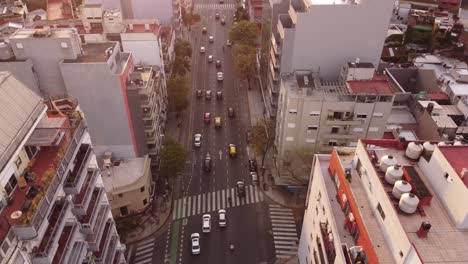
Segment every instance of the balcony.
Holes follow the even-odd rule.
[[[113,234],[108,246],[105,250],[105,256],[102,260],[101,263],[104,264],[108,263],[112,263],[114,257],[116,252],[118,240],[119,238],[117,235]]]
[[[271,76],[273,80],[273,81],[277,82],[275,81],[279,81],[279,75],[276,71],[274,67],[273,63],[274,62],[270,63],[270,68]]]
[[[328,233],[328,224],[324,223],[320,223],[320,228],[324,244],[326,256],[328,263],[333,263],[335,262],[336,254],[334,246],[333,238],[333,234],[332,233]]]
[[[103,205],[100,205],[99,211],[96,217],[95,216],[95,221],[89,224],[82,224],[81,227],[81,232],[87,235],[86,239],[89,243],[91,246],[93,243],[97,243],[97,241],[100,235],[104,225],[103,223],[107,220],[108,216],[108,214],[110,211],[110,206],[106,204],[101,204]]]
[[[99,205],[102,197],[103,192],[103,188],[101,187],[95,187],[92,194],[91,199],[87,207],[86,214],[86,215],[80,217],[81,222],[82,226],[92,226],[92,223],[95,222],[97,214],[98,214]]]
[[[283,39],[285,38],[285,29],[289,29],[294,28],[294,24],[289,14],[280,14],[279,17],[277,26],[278,32],[282,40]]]
[[[277,58],[273,50],[274,49],[270,50],[270,59],[272,63],[275,70],[279,70],[280,66],[279,62],[280,60],[280,58]]]
[[[361,119],[354,119],[353,117],[347,118],[340,118],[328,117],[326,121],[327,126],[328,125],[345,126],[343,125],[358,126],[364,124],[365,120]]]
[[[142,95],[140,96],[141,100],[141,107],[144,108],[151,108],[154,104],[154,92],[151,93],[147,95]]]
[[[64,227],[61,235],[58,241],[58,247],[55,253],[55,255],[53,259],[52,264],[58,264],[68,262],[64,260],[66,260],[66,256],[67,254],[71,254],[71,250],[73,245],[72,243],[73,239],[77,234],[78,230],[77,226],[74,222],[72,225],[68,225]]]
[[[122,250],[120,249],[118,249],[115,253],[113,260],[112,264],[113,262],[113,264],[117,264],[121,263]]]
[[[80,186],[86,178],[81,176],[86,174],[82,172],[87,165],[91,156],[92,150],[91,146],[88,144],[82,144],[80,147],[73,163],[74,164],[73,169],[68,174],[65,180],[64,185],[64,192],[67,194],[75,194],[79,192]]]
[[[82,264],[84,259],[85,259],[87,252],[87,250],[86,243],[82,241],[76,241],[73,245],[73,247],[68,258],[66,261],[67,264]]]
[[[150,92],[152,92],[152,88],[154,84],[153,73],[153,68],[151,67],[138,66],[134,66],[134,70],[129,76],[129,80],[127,83],[127,89],[137,89],[140,94],[147,94]]]
[[[86,237],[86,241],[88,242],[88,251],[90,250],[95,252],[96,256],[98,255],[101,248],[101,242],[105,244],[108,237],[110,231],[114,229],[114,224],[112,220],[105,218],[106,222],[105,223],[103,222],[98,225],[96,225],[96,232]]]
[[[356,140],[357,142],[358,136],[353,134],[335,133],[328,133],[323,135],[323,138],[328,139],[339,139],[352,140]]]
[[[279,35],[277,37],[276,35],[275,33],[272,33],[271,42],[273,51],[276,56],[279,56],[281,53],[281,49],[280,45],[276,40],[278,37],[278,39],[280,38]]]
[[[71,112],[68,114],[62,114],[48,113],[39,124],[27,141],[26,145],[31,146],[41,146],[41,150],[36,155],[30,163],[28,171],[28,175],[34,175],[34,178],[27,178],[25,186],[18,187],[9,195],[12,203],[4,208],[1,213],[0,223],[4,226],[11,225],[15,234],[21,239],[30,239],[39,235],[39,230],[54,203],[56,193],[75,154],[82,137],[86,130],[85,126],[78,112]],[[5,237],[8,231],[8,228],[0,228],[0,241]],[[9,222],[3,225],[5,221]]]
[[[111,238],[111,237],[114,233],[114,224],[112,221],[108,221],[105,225],[104,230],[102,236],[100,240],[98,251],[95,253],[96,259],[103,263],[104,263],[106,253],[110,246]]]
[[[97,168],[89,168],[86,175],[86,178],[85,182],[82,187],[79,194],[75,195],[72,200],[73,201],[73,205],[72,212],[76,215],[85,215],[86,213],[86,208],[88,208],[91,200],[92,195],[89,194],[91,194],[96,181],[97,180],[98,170]]]
[[[38,247],[33,248],[33,264],[51,263],[52,259],[54,256],[52,249],[57,243],[56,242],[57,238],[61,236],[65,223],[65,216],[68,206],[68,202],[65,200],[61,201],[56,201],[50,213],[48,221],[48,225],[46,230]]]

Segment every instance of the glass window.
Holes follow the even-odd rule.
[[[145,187],[141,187],[140,190],[140,192],[144,192],[145,191]]]
[[[147,199],[144,199],[143,201],[143,205],[146,205],[147,203]]]
[[[15,174],[12,174],[10,178],[6,184],[5,183],[5,187],[4,187],[7,194],[10,195],[13,191],[17,184],[17,180]]]
[[[332,127],[331,132],[333,134],[337,134],[339,131],[339,127]]]

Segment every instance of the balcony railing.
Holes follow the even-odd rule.
[[[82,233],[87,234],[87,241],[92,242],[96,242],[103,227],[103,223],[106,221],[108,213],[109,213],[110,209],[109,205],[103,204],[98,208],[98,213],[95,218],[92,222],[84,224],[81,225],[81,229]]]
[[[91,199],[87,207],[86,214],[85,216],[81,218],[81,223],[84,224],[89,224],[91,223],[99,208],[99,202],[101,199],[101,197],[103,189],[102,187],[95,187],[91,197]]]
[[[323,135],[323,137],[326,139],[342,139],[357,140],[358,138],[358,136],[353,134],[337,133],[328,133]]]
[[[345,125],[352,125],[350,126],[356,125],[360,125],[364,124],[364,120],[362,119],[354,119],[353,117],[345,118],[340,118],[328,117],[326,121],[326,124],[329,125],[336,125],[340,126]]]
[[[64,192],[67,194],[75,194],[79,192],[79,188],[80,178],[82,181],[82,176],[84,168],[86,168],[90,157],[92,152],[91,146],[88,144],[82,144],[79,149],[74,162],[74,168],[69,173],[66,178],[64,185]]]
[[[334,263],[336,256],[336,254],[334,244],[333,234],[328,232],[327,224],[325,223],[320,223],[321,234],[322,234],[325,250],[326,256],[329,264],[330,263]]]
[[[95,254],[97,258],[98,259],[103,260],[101,259],[105,256],[105,252],[108,247],[110,240],[111,235],[113,232],[113,223],[112,221],[108,221],[105,225],[104,230],[102,236],[100,240],[99,246],[99,250]]]
[[[297,24],[297,13],[292,4],[289,7],[288,13],[291,19],[294,24]]]
[[[85,259],[87,253],[86,242],[80,241],[76,241],[73,245],[73,247],[70,253],[70,255],[68,259],[66,261],[67,264],[82,264],[84,259]]]
[[[25,201],[22,205],[22,216],[16,220],[12,227],[16,235],[21,239],[30,239],[37,236],[41,225],[54,202],[54,198],[58,188],[65,177],[65,173],[71,161],[79,143],[86,130],[85,124],[79,117],[75,121],[76,127],[69,128],[72,132],[73,136],[68,137],[64,135],[65,141],[56,155],[58,165],[53,165],[42,174],[42,190],[45,191],[38,194],[30,201]]]
[[[64,201],[56,201],[54,206],[51,212],[48,220],[49,224],[42,238],[41,242],[37,248],[33,249],[33,263],[39,263],[37,264],[46,263],[50,263],[52,259],[53,255],[51,251],[52,247],[56,244],[56,238],[60,236],[62,232],[65,222],[65,214],[68,207],[68,203],[65,199]]]
[[[92,191],[96,181],[98,173],[98,169],[96,168],[88,168],[86,179],[80,191],[80,193],[74,196],[72,202],[73,200],[73,205],[72,212],[77,215],[83,215],[86,213],[86,209],[87,207],[88,209],[91,198],[90,194]]]
[[[122,250],[121,251],[120,249],[116,251],[114,257],[113,262],[111,263],[115,264],[119,264],[121,260]]]
[[[105,255],[103,259],[102,260],[102,264],[112,263],[116,250],[117,246],[118,236],[114,234],[113,233],[109,243],[109,245],[104,249],[105,251]]]
[[[72,245],[73,238],[76,234],[75,233],[77,229],[77,225],[74,223],[70,225],[65,226],[61,235],[58,242],[58,247],[56,251],[55,255],[53,259],[52,264],[58,264],[65,263],[65,257],[67,253],[71,251],[73,244]]]
[[[111,220],[106,217],[107,218],[104,218],[105,222],[100,223],[96,223],[95,230],[96,228],[96,232],[93,232],[93,234],[89,235],[85,238],[88,243],[88,250],[95,251],[97,255],[98,254],[100,250],[101,242],[106,239],[106,233],[108,233],[111,225],[113,229],[114,224],[112,220]]]

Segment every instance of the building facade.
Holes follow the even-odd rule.
[[[0,236],[1,242],[0,263],[126,263],[124,256],[125,247],[120,241],[105,192],[101,175],[86,126],[86,122],[74,101],[69,99],[54,100],[43,103],[42,99],[7,72],[1,72],[0,85],[2,112],[6,118],[2,118],[2,127],[10,127],[8,133],[4,134],[3,143],[8,148],[2,148],[1,158],[0,187],[2,191],[0,206],[1,222]]]

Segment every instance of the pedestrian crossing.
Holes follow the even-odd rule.
[[[224,189],[207,193],[200,194],[182,198],[175,201],[173,209],[173,220],[206,213],[232,207],[236,207],[260,202],[264,201],[263,193],[259,190],[257,186],[249,185],[245,187],[245,196],[241,200],[237,195],[235,188]],[[229,201],[228,197],[231,197],[231,204]]]
[[[298,247],[298,236],[295,223],[293,214],[291,208],[286,208],[276,205],[269,205],[269,212],[272,228],[276,259],[285,259],[290,258],[295,255],[297,255]]]
[[[235,8],[235,4],[196,4],[195,6],[195,10],[234,10]]]
[[[132,264],[143,264],[152,263],[153,253],[155,245],[155,238],[150,238],[150,239],[138,242],[136,245],[135,253]]]

